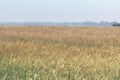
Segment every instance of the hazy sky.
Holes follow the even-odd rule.
[[[0,23],[2,20],[2,22],[6,21],[9,22],[40,22],[71,22],[93,21],[116,21],[120,22],[120,0],[0,0]]]

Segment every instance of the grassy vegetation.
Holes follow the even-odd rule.
[[[0,80],[120,80],[120,28],[104,27],[99,28],[95,27],[2,27],[1,25],[0,30]]]

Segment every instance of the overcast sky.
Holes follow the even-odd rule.
[[[74,22],[91,21],[116,21],[120,22],[120,0],[0,0],[0,22],[6,22],[4,21],[11,22]]]

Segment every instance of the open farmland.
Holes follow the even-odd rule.
[[[1,26],[0,29],[0,80],[120,80],[120,28],[114,27],[61,27],[27,27],[5,26]]]

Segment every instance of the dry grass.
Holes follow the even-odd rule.
[[[6,27],[2,27],[1,25],[0,30],[0,80],[120,80],[120,28],[104,27]]]

